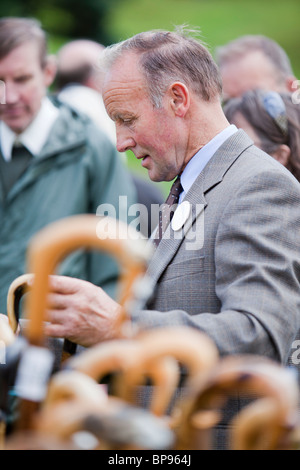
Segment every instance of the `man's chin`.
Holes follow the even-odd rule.
[[[154,182],[160,182],[165,181],[164,177],[160,175],[159,175],[154,171],[150,169],[148,171],[148,175],[150,179]]]
[[[163,168],[157,166],[150,157],[147,157],[146,162],[144,159],[142,166],[148,171],[148,175],[150,179],[154,182],[158,182],[169,181],[172,179],[168,178],[168,174],[166,174],[163,170]]]
[[[162,180],[158,177],[158,176],[153,169],[154,168],[147,168],[148,173],[148,177],[154,182],[158,182]]]
[[[19,134],[23,132],[29,125],[31,123],[25,123],[22,121],[14,119],[6,119],[8,120],[3,119],[3,121],[14,133]]]

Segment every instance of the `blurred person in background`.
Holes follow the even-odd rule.
[[[79,111],[86,113],[109,137],[115,144],[115,127],[113,122],[109,117],[105,109],[101,93],[101,78],[98,63],[100,54],[105,47],[95,41],[84,39],[78,39],[67,43],[60,48],[56,56],[57,68],[56,76],[54,82],[54,88],[60,100],[67,103]]]
[[[273,90],[279,92],[292,92],[296,90],[297,86],[296,81],[289,57],[281,46],[276,42],[270,38],[260,35],[246,35],[233,40],[227,44],[216,48],[215,55],[221,74],[223,90],[223,98],[225,102],[230,98],[240,96],[245,92],[256,88]]]
[[[0,313],[6,313],[6,302],[9,285],[17,277],[26,271],[25,259],[28,243],[34,234],[48,224],[58,219],[81,213],[96,213],[98,206],[103,203],[110,203],[115,207],[118,215],[119,195],[127,196],[129,205],[136,202],[136,195],[127,171],[111,141],[94,124],[90,119],[67,106],[49,99],[47,92],[54,79],[56,71],[55,62],[48,56],[46,35],[37,20],[9,17],[0,19],[0,79],[5,85],[5,104],[0,105],[0,305]],[[114,297],[119,272],[117,263],[105,254],[84,252],[80,250],[65,259],[61,265],[60,273],[89,280],[104,289]]]
[[[102,91],[102,78],[101,71],[99,67],[99,56],[105,47],[94,41],[86,39],[80,39],[68,42],[57,52],[57,72],[55,82],[56,91],[60,100],[85,113],[105,132],[115,145],[116,141],[115,125],[108,115],[103,104]],[[147,181],[143,178],[132,172],[130,172],[137,194],[137,200],[143,207],[140,213],[140,229],[144,236],[150,237],[157,224],[159,207],[164,201],[162,193],[154,184]],[[119,155],[126,158],[125,153]]]
[[[267,90],[250,90],[239,97],[230,99],[224,106],[224,112],[229,122],[244,130],[252,139],[256,145],[281,163],[300,181],[300,109],[299,105],[293,103],[291,94],[287,93],[279,93]]]

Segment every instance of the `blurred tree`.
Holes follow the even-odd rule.
[[[1,0],[0,7],[0,17],[13,16],[34,17],[41,21],[42,25],[50,35],[54,35],[71,38],[89,38],[97,41],[105,45],[110,44],[116,40],[106,26],[106,19],[111,9],[113,9],[120,0],[45,0],[38,2],[35,0]]]

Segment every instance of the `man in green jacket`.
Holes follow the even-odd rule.
[[[48,58],[45,34],[36,21],[22,18],[2,18],[0,22],[0,78],[5,94],[5,103],[0,105],[0,313],[6,313],[6,302],[9,285],[17,277],[26,271],[26,251],[31,237],[42,228],[55,220],[81,213],[95,213],[101,204],[111,204],[119,217],[119,196],[126,196],[128,205],[136,202],[134,188],[118,153],[106,136],[85,116],[60,103],[52,101],[47,97],[47,90],[55,76],[55,64]],[[118,272],[118,264],[104,253],[88,252],[80,250],[65,258],[60,267],[59,273],[88,280],[104,288],[109,294],[114,295]]]

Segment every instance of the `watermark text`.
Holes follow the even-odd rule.
[[[158,226],[160,213],[163,212],[165,204],[152,204],[150,209],[146,206],[142,204],[128,204],[127,196],[120,196],[118,208],[114,205],[106,203],[98,206],[96,213],[97,216],[101,217],[97,226],[97,236],[100,238],[105,238],[109,236],[112,238],[127,239],[138,239],[146,234],[151,233],[151,238],[156,240],[159,236]],[[204,204],[189,205],[188,210],[181,211],[182,207],[180,204],[172,206],[173,216],[171,223],[167,224],[163,238],[170,240],[185,240],[185,249],[190,250],[198,250],[203,247],[204,239]],[[127,226],[128,230],[124,231],[124,227],[116,224],[114,233],[108,222],[106,216],[112,219],[118,219]]]
[[[6,364],[6,345],[4,341],[0,340],[0,365]]]
[[[0,104],[6,104],[6,93],[5,82],[1,80],[0,81]]]

